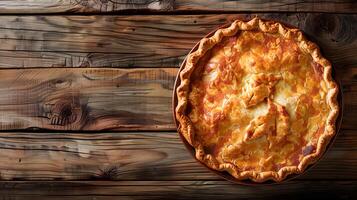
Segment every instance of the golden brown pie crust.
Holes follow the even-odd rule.
[[[288,28],[279,23],[271,21],[264,21],[258,18],[255,18],[247,22],[236,20],[229,27],[218,29],[212,37],[204,38],[200,41],[198,48],[187,56],[186,63],[183,67],[179,75],[180,83],[176,91],[178,101],[175,112],[178,123],[178,131],[195,150],[195,154],[197,159],[209,167],[219,171],[227,171],[234,177],[239,180],[250,179],[256,182],[262,182],[270,179],[278,182],[284,180],[287,175],[302,173],[307,166],[315,161],[324,153],[325,149],[336,132],[335,123],[339,110],[339,106],[337,101],[338,87],[332,78],[331,73],[332,68],[330,62],[323,58],[317,45],[307,40],[299,29]],[[193,105],[189,105],[190,101],[195,102],[199,97],[189,97],[192,85],[200,85],[191,78],[199,76],[192,75],[197,67],[206,61],[208,56],[214,56],[214,54],[207,56],[208,52],[228,38],[235,36],[239,37],[242,34],[254,34],[262,33],[266,35],[272,35],[282,39],[292,41],[301,51],[311,56],[311,62],[318,66],[311,66],[319,77],[327,92],[321,104],[325,106],[322,112],[326,118],[322,128],[319,128],[319,134],[316,136],[305,136],[309,139],[316,139],[316,144],[307,147],[309,153],[305,154],[302,150],[297,156],[299,156],[298,163],[292,164],[287,164],[279,168],[268,167],[271,157],[265,157],[263,163],[259,162],[260,168],[247,166],[239,166],[241,162],[227,161],[218,158],[217,154],[222,155],[222,151],[229,151],[227,147],[219,149],[218,154],[208,153],[207,149],[195,133],[195,127],[189,115],[190,110]],[[291,135],[294,127],[290,127],[291,120],[285,107],[273,102],[274,87],[282,78],[279,74],[259,73],[255,73],[249,79],[246,84],[245,89],[240,90],[241,109],[248,109],[253,108],[264,101],[267,106],[268,114],[257,117],[253,120],[251,120],[244,130],[246,131],[239,144],[235,146],[238,152],[241,143],[247,143],[252,140],[256,140],[262,137],[266,137],[267,144],[266,148],[269,149],[280,143],[285,141],[286,135]],[[304,115],[304,96],[298,99],[296,111],[297,115]],[[231,159],[236,157],[225,154],[227,158]],[[199,137],[220,137],[212,135],[207,136],[204,135]],[[224,145],[231,147],[229,142]],[[218,118],[212,123],[217,123]],[[251,35],[252,38],[258,35]],[[253,164],[247,161],[246,164]],[[284,160],[284,152],[282,158]]]

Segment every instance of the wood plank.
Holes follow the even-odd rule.
[[[325,0],[321,1],[307,0],[302,1],[298,0],[271,1],[261,0],[241,0],[237,1],[227,0],[212,0],[208,1],[196,0],[175,0],[175,10],[186,11],[193,11],[197,12],[202,11],[223,11],[256,12],[323,12],[346,13],[357,13],[357,4],[352,0]]]
[[[101,15],[87,16],[0,16],[0,68],[60,67],[178,67],[191,48],[206,34],[223,24],[238,18],[243,19],[251,18],[256,15],[266,19],[278,20],[300,28],[308,35],[310,39],[317,42],[321,47],[325,56],[333,62],[335,67],[357,67],[357,32],[355,24],[357,23],[357,15],[309,13],[295,13],[266,14],[260,13],[258,14],[232,14],[210,15],[181,15],[169,16],[165,15],[143,16],[105,16]]]
[[[37,68],[35,69],[6,69],[0,70],[0,130],[39,129],[84,131],[117,130],[175,130],[172,115],[171,99],[174,82],[178,68],[145,68],[123,69],[101,68],[49,68],[43,69]],[[346,68],[341,70],[337,69],[337,73],[341,78],[344,94],[345,109],[342,127],[346,129],[356,129],[357,91],[357,68]]]
[[[1,192],[1,194],[17,199],[29,198],[44,199],[49,197],[58,199],[70,197],[76,199],[92,198],[95,199],[109,199],[114,197],[128,199],[237,199],[237,195],[241,199],[275,199],[283,197],[287,199],[301,199],[301,197],[318,198],[349,199],[356,199],[357,195],[356,191],[357,181],[293,181],[283,184],[251,187],[233,184],[226,181],[101,181],[61,182],[26,182],[22,181],[6,182],[0,182],[0,187],[4,188]]]
[[[39,13],[45,14],[50,13],[104,13],[128,11],[128,10],[143,11],[147,10],[152,11],[175,11],[174,13],[185,11],[190,11],[190,13],[197,13],[210,11],[251,12],[323,12],[346,13],[356,13],[357,7],[353,1],[349,0],[328,0],[318,1],[310,0],[306,1],[290,0],[281,1],[247,0],[234,1],[228,0],[212,0],[208,1],[196,0],[127,0],[114,0],[110,1],[94,0],[12,0],[2,0],[0,3],[0,13],[17,14],[26,13],[30,14]]]
[[[33,182],[15,181],[9,182],[1,181],[0,186],[2,195],[9,195],[15,199],[35,197],[37,199],[44,199],[47,197],[52,197],[57,198],[61,197],[65,198],[72,195],[74,199],[79,199],[92,197],[96,199],[107,199],[111,197],[137,199],[223,199],[237,199],[237,195],[241,199],[274,199],[283,197],[287,199],[301,199],[301,197],[312,197],[340,199],[356,199],[356,193],[357,181],[291,181],[285,184],[250,187],[232,184],[226,181],[125,181],[92,181],[70,182]]]
[[[98,133],[50,133],[44,132],[40,133],[18,132],[0,132],[0,179],[5,180],[82,180],[88,179],[97,180],[195,180],[223,180],[195,161],[183,145],[176,132],[120,132]],[[330,150],[320,162],[306,173],[297,179],[302,180],[323,180],[331,179],[346,180],[357,179],[357,131],[343,130]]]
[[[111,1],[106,0],[2,0],[0,3],[0,13],[13,14],[21,14],[25,13],[30,14],[36,14],[43,13],[41,14],[56,13],[100,13],[115,12],[133,10],[137,11],[140,10],[163,11],[169,11],[173,9],[174,1],[175,0],[109,0]]]
[[[132,69],[128,70],[122,69],[59,68],[6,70],[0,70],[0,130],[9,130],[31,128],[36,128],[58,130],[85,130],[89,131],[108,130],[175,130],[172,118],[171,105],[172,89],[177,71],[175,68]]]

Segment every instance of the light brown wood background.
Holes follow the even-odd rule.
[[[354,1],[297,1],[289,0],[280,2],[258,1],[208,1],[164,0],[136,1],[116,0],[112,1],[98,0],[83,1],[77,0],[52,1],[48,0],[16,1],[0,1],[0,190],[0,194],[9,199],[45,199],[49,197],[60,199],[107,199],[113,197],[124,199],[201,199],[272,198],[285,197],[291,199],[299,198],[303,195],[349,199],[355,199],[357,186],[357,9]],[[255,16],[276,20],[295,26],[304,31],[309,38],[320,46],[325,57],[331,61],[341,82],[345,103],[343,121],[340,133],[333,147],[317,165],[299,178],[280,185],[255,187],[234,185],[216,176],[196,162],[185,149],[176,132],[171,113],[171,98],[174,81],[179,66],[190,49],[205,35],[222,24],[238,19],[248,19]]]

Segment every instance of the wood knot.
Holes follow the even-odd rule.
[[[338,18],[334,17],[328,17],[325,15],[319,15],[318,19],[319,27],[322,31],[324,31],[328,33],[332,33],[336,30],[338,23]]]
[[[334,15],[320,14],[318,15],[309,15],[309,16],[306,21],[306,28],[307,32],[309,32],[313,35],[318,37],[319,38],[323,38],[328,39],[333,42],[339,42],[348,43],[353,41],[355,32],[353,29],[353,22],[343,18],[343,16]]]
[[[174,0],[155,0],[157,1],[153,1],[148,4],[148,8],[154,10],[170,11],[174,9]]]
[[[328,16],[323,14],[319,14],[321,15],[308,15],[306,22],[306,29],[308,29],[308,32],[311,32],[311,34],[316,36],[323,37],[329,36],[332,32],[333,33],[336,27],[336,21],[335,17]]]
[[[93,177],[94,179],[109,180],[114,180],[118,179],[118,177],[120,174],[119,166],[110,166],[104,169],[100,169],[99,171],[99,174]]]
[[[72,83],[72,80],[70,79],[55,79],[51,81],[51,82],[53,86],[53,87],[61,89],[71,87]]]
[[[69,125],[74,126],[80,126],[82,117],[83,115],[83,103],[81,103],[81,99],[79,95],[80,94],[70,94],[68,95],[64,95],[52,98],[46,102],[45,106],[47,114],[45,115],[49,118],[50,124],[50,125],[65,126]]]

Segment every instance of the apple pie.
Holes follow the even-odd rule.
[[[268,180],[283,181],[288,175],[302,173],[308,165],[314,163],[324,152],[331,139],[336,133],[335,123],[339,110],[339,105],[337,99],[338,87],[331,74],[331,64],[321,54],[317,45],[307,40],[299,29],[290,28],[273,21],[266,21],[256,18],[247,22],[238,20],[234,21],[230,26],[219,29],[211,36],[201,40],[198,47],[189,54],[179,74],[179,83],[176,92],[178,102],[175,111],[179,132],[187,142],[194,148],[196,158],[210,168],[220,171],[226,171],[238,180],[249,179],[256,182],[262,182]]]

